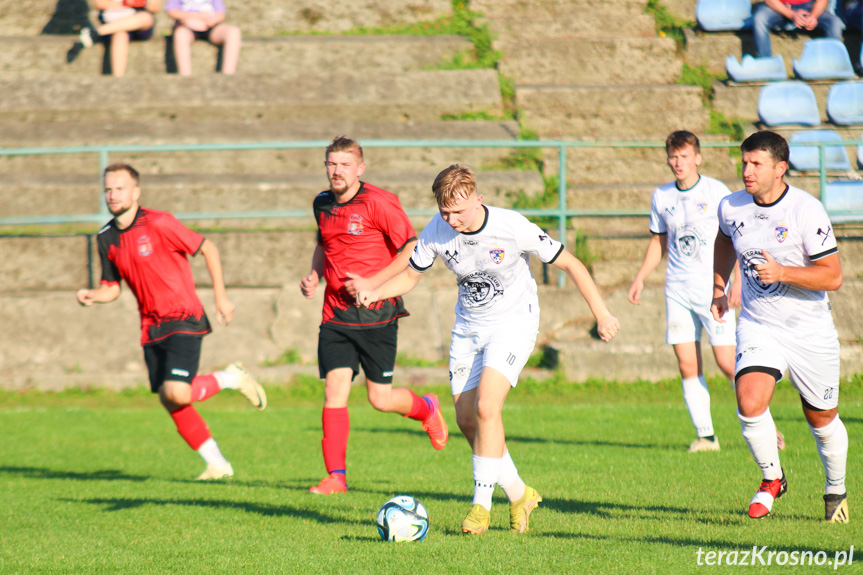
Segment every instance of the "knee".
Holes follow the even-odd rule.
[[[478,423],[487,423],[499,419],[500,413],[493,402],[481,399],[477,402],[476,413],[476,419]]]
[[[768,406],[763,404],[759,399],[747,396],[742,396],[738,395],[737,401],[738,405],[738,412],[743,416],[749,418],[757,417],[761,415],[766,411]]]
[[[190,386],[183,384],[170,385],[166,383],[160,390],[159,394],[162,405],[171,412],[177,409],[191,404],[191,397]]]
[[[179,25],[174,28],[173,35],[173,42],[175,46],[180,45],[187,45],[191,44],[194,40],[194,34],[191,29],[183,25]]]
[[[377,410],[382,412],[386,412],[390,411],[390,399],[389,394],[375,393],[370,391],[368,396],[369,401],[373,408]]]
[[[226,35],[226,41],[233,43],[240,43],[242,39],[242,33],[240,29],[236,26],[227,26]]]

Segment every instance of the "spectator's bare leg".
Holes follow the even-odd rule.
[[[178,74],[182,76],[190,76],[192,71],[191,58],[191,46],[195,39],[194,32],[189,28],[183,25],[179,24],[174,28],[173,35],[173,44],[174,54],[177,66]]]
[[[115,32],[111,37],[110,55],[112,75],[116,77],[124,77],[128,60],[128,55],[130,40],[130,36],[128,32]]]
[[[112,35],[118,32],[126,32],[140,30],[146,30],[150,28],[154,25],[155,21],[153,14],[143,11],[137,13],[133,16],[98,26],[95,30],[101,36],[105,36]]]
[[[236,72],[242,41],[242,37],[241,30],[236,26],[224,24],[219,24],[210,32],[209,39],[212,44],[219,46],[223,46],[222,59],[222,72],[225,74],[233,74]]]

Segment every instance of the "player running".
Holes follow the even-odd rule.
[[[130,165],[118,163],[107,166],[103,173],[105,200],[114,219],[99,231],[97,240],[102,268],[101,282],[99,288],[78,290],[77,299],[82,306],[115,301],[121,293],[120,280],[125,280],[137,300],[141,319],[144,358],[148,369],[151,391],[159,394],[160,400],[174,421],[181,436],[205,460],[207,467],[197,480],[210,480],[233,477],[233,468],[223,455],[204,421],[191,403],[205,400],[223,389],[237,389],[260,411],[267,406],[267,398],[263,389],[239,364],[233,364],[224,370],[197,376],[202,338],[212,330],[196,291],[187,255],[203,254],[212,280],[218,323],[230,324],[235,307],[226,294],[219,252],[213,243],[185,227],[170,213],[139,207],[139,173]]]
[[[318,357],[320,377],[325,380],[325,398],[322,419],[323,429],[322,450],[328,476],[309,490],[314,494],[331,494],[347,491],[346,470],[346,452],[350,425],[347,405],[351,384],[361,365],[366,378],[368,400],[378,411],[398,413],[421,422],[435,449],[443,449],[448,440],[448,430],[436,395],[429,393],[422,397],[405,388],[393,388],[392,381],[397,349],[398,319],[408,315],[400,296],[389,298],[370,309],[359,308],[354,300],[357,292],[384,282],[405,268],[416,240],[416,235],[395,194],[360,181],[366,167],[361,146],[350,138],[338,137],[326,149],[326,166],[330,189],[319,194],[313,204],[318,230],[318,243],[314,253],[311,273],[300,281],[301,292],[308,298],[314,297],[321,276],[326,280],[322,321],[319,334]]]
[[[764,478],[749,506],[749,517],[758,518],[769,515],[775,499],[786,493],[787,485],[775,440],[775,425],[768,407],[775,387],[787,372],[801,399],[802,407],[825,470],[825,520],[832,523],[849,521],[845,483],[848,437],[846,429],[838,415],[840,350],[827,292],[838,290],[842,283],[842,272],[832,225],[821,203],[807,193],[783,182],[790,151],[786,140],[775,132],[763,131],[749,136],[742,144],[744,189],[723,199],[719,207],[719,231],[715,243],[715,261],[713,315],[719,322],[729,308],[724,287],[736,259],[745,276],[742,298],[742,309],[737,328],[737,351],[735,371],[738,412],[743,436]]]
[[[477,191],[474,174],[468,167],[452,165],[437,176],[433,188],[440,212],[425,228],[405,270],[374,290],[360,290],[356,301],[366,308],[374,308],[378,302],[404,294],[413,289],[438,256],[456,274],[459,290],[450,352],[449,371],[458,425],[473,450],[474,503],[461,526],[464,533],[481,534],[488,530],[494,487],[500,485],[510,502],[510,526],[513,531],[524,532],[528,530],[529,515],[542,499],[536,489],[525,485],[506,446],[501,411],[509,390],[517,384],[519,374],[533,350],[539,327],[537,287],[528,266],[528,257],[532,255],[566,272],[584,297],[597,321],[598,334],[606,342],[611,340],[619,329],[619,321],[610,314],[586,268],[558,242],[515,211],[485,206]]]
[[[710,406],[710,394],[703,372],[701,341],[702,327],[706,331],[718,366],[733,385],[735,338],[735,319],[733,310],[729,309],[722,324],[714,320],[710,311],[713,294],[712,284],[713,246],[718,224],[717,211],[719,201],[731,192],[722,182],[698,173],[702,159],[698,137],[687,131],[677,131],[669,135],[666,141],[667,162],[676,180],[659,187],[653,193],[649,228],[652,235],[642,264],[629,290],[628,300],[639,306],[645,279],[659,264],[666,250],[668,255],[665,289],[667,318],[666,340],[674,349],[682,379],[683,394],[697,437],[689,446],[689,452],[719,451],[720,445],[714,431]],[[731,290],[730,305],[739,305],[741,285],[738,267]]]

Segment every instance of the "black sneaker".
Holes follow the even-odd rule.
[[[847,493],[841,494],[828,494],[823,496],[825,504],[825,522],[845,523],[849,522],[849,514],[847,502]]]

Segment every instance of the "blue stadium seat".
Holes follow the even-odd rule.
[[[796,76],[805,80],[823,80],[852,79],[856,76],[847,49],[842,41],[830,38],[807,40],[804,45],[802,54],[800,59],[794,59],[793,66]]]
[[[751,0],[698,0],[696,7],[696,18],[700,27],[707,31],[741,30],[752,26],[752,9]]]
[[[832,214],[831,218],[834,222],[849,221],[860,221],[863,216],[863,181],[853,180],[842,180],[827,183],[822,193],[822,202],[826,210]],[[845,214],[837,214],[837,212],[845,212]],[[857,214],[856,218],[853,214]]]
[[[762,122],[770,126],[786,124],[798,124],[812,126],[821,125],[821,118],[814,92],[810,86],[800,81],[788,81],[764,85],[760,92],[758,102],[758,115]]]
[[[863,123],[863,82],[845,82],[834,84],[829,90],[826,103],[826,109],[828,117],[833,123],[841,125],[851,125]]]
[[[726,70],[730,79],[736,82],[750,82],[783,81],[788,79],[783,57],[779,55],[771,57],[756,58],[745,54],[739,63],[735,56],[727,56],[726,61]]]
[[[793,133],[789,141],[790,147],[790,158],[789,162],[792,168],[801,171],[819,171],[819,148],[815,146],[801,146],[796,144],[807,142],[823,142],[840,141],[844,138],[834,130],[811,130]],[[846,172],[851,170],[850,162],[844,146],[830,146],[825,148],[825,159],[826,169],[830,171],[841,171]]]

